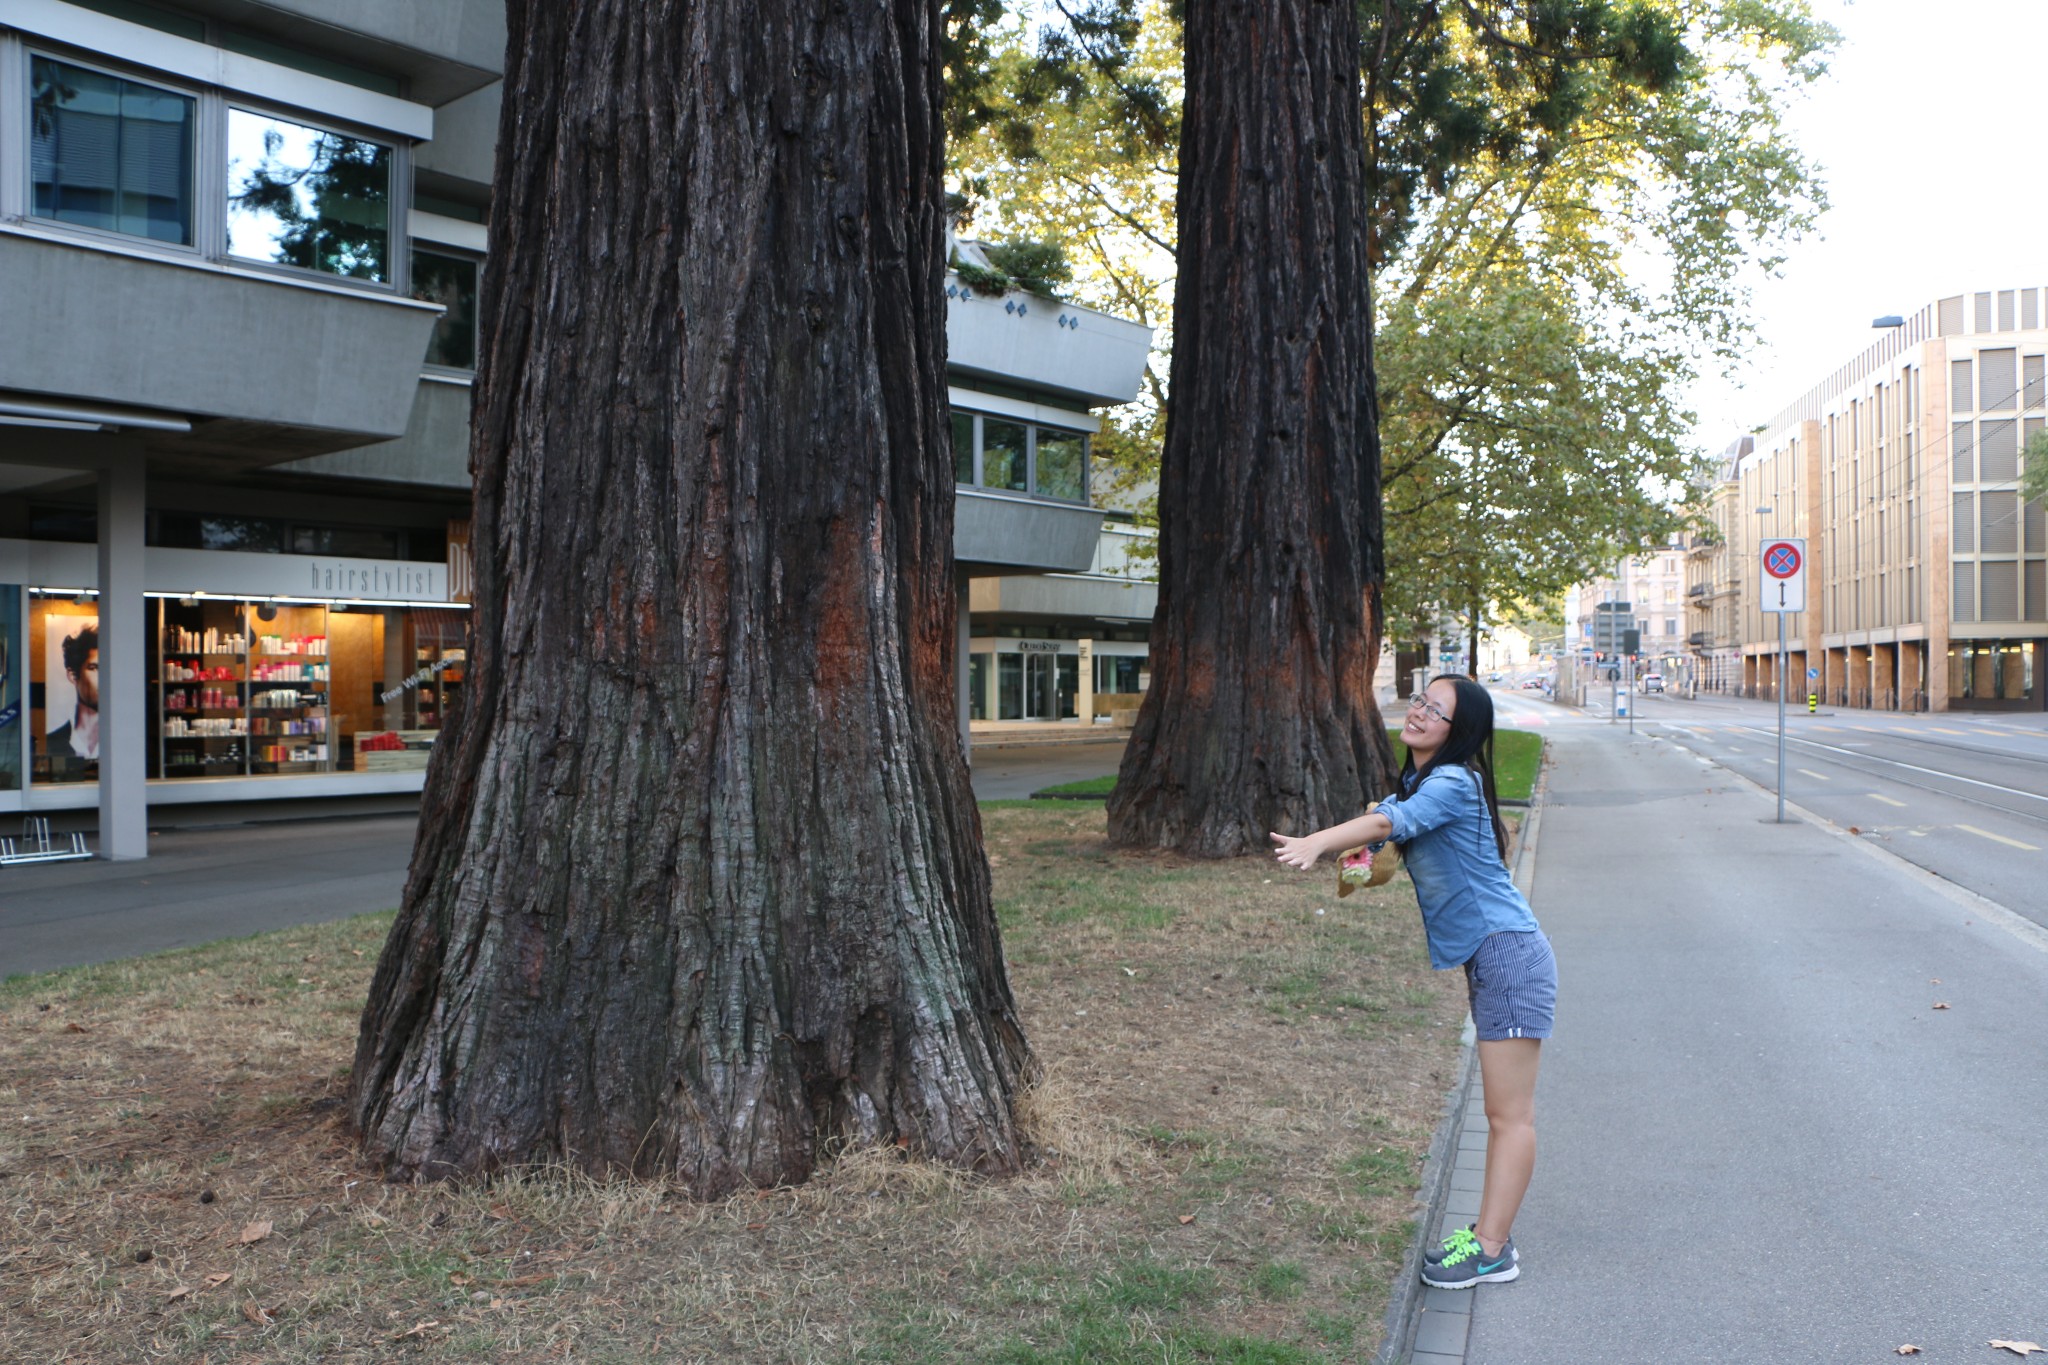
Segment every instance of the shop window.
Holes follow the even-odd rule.
[[[98,607],[90,596],[81,602],[68,595],[36,595],[30,607],[28,668],[24,680],[27,693],[32,782],[56,784],[97,781],[99,764],[100,698]]]
[[[238,257],[378,283],[388,282],[392,194],[392,149],[388,146],[245,109],[230,108],[227,121],[228,191],[227,220],[228,251]]]
[[[17,791],[22,787],[22,737],[24,733],[25,691],[23,674],[27,661],[21,643],[21,588],[17,585],[0,583],[0,792]]]
[[[31,60],[30,105],[31,213],[35,216],[88,228],[186,246],[193,245],[193,148],[197,101],[191,96],[38,55]]]
[[[44,505],[31,507],[29,515],[29,538],[35,540],[90,544],[97,542],[97,518],[95,509]]]
[[[298,525],[292,528],[292,553],[304,555],[324,555],[363,558],[397,558],[399,535],[395,530],[368,528],[347,528]]]
[[[998,669],[998,719],[1007,720],[1023,719],[1024,710],[1024,670],[1023,655],[1015,653],[999,653],[997,657]]]
[[[152,544],[172,548],[263,553],[282,553],[286,544],[286,527],[281,523],[267,518],[203,515],[192,513],[162,511],[155,514]]]
[[[415,249],[412,259],[411,292],[414,298],[441,305],[445,309],[431,336],[425,358],[427,364],[462,370],[474,370],[477,352],[477,290],[478,262],[474,259]]]
[[[967,687],[968,715],[970,720],[987,720],[986,690],[991,655],[984,653],[970,654]]]

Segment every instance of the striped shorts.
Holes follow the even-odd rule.
[[[1545,1039],[1551,1036],[1557,987],[1557,966],[1548,938],[1539,931],[1500,931],[1485,938],[1471,959],[1464,964],[1471,1011],[1479,1041],[1517,1038]]]

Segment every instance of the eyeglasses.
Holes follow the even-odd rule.
[[[1445,712],[1421,693],[1415,693],[1408,702],[1408,710],[1412,712],[1420,710],[1425,716],[1448,724],[1450,718]]]

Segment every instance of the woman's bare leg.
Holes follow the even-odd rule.
[[[1534,1097],[1540,1054],[1540,1040],[1517,1038],[1477,1042],[1489,1131],[1481,1211],[1474,1230],[1488,1256],[1497,1255],[1508,1237],[1531,1178],[1535,1162]]]

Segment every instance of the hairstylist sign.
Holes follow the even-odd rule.
[[[159,592],[198,592],[242,596],[414,602],[449,602],[449,576],[445,563],[150,548],[147,554],[147,589]]]

